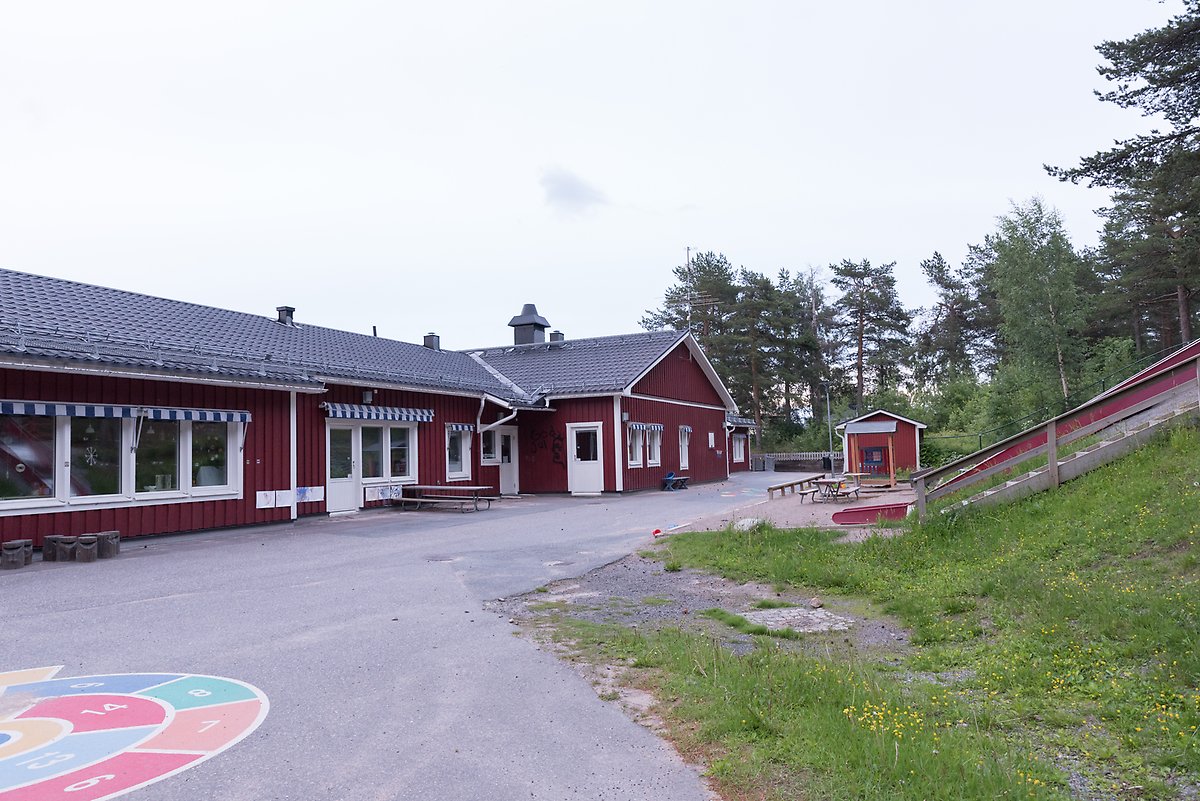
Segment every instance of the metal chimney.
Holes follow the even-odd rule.
[[[425,347],[434,350],[440,350],[440,338],[436,333],[430,332],[425,335],[423,343]]]
[[[523,305],[521,314],[512,318],[508,325],[514,328],[514,344],[519,345],[541,343],[545,342],[545,332],[549,325],[548,321],[538,314],[535,304],[530,303]]]
[[[279,323],[290,326],[294,324],[293,322],[295,309],[294,307],[286,306],[279,306],[277,309]]]

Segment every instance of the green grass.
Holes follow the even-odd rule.
[[[1097,794],[1176,798],[1175,780],[1194,788],[1200,781],[1200,571],[1200,433],[1180,428],[1131,456],[1049,492],[1009,505],[937,517],[890,540],[876,537],[856,545],[834,545],[833,534],[812,530],[756,532],[753,538],[721,532],[675,535],[662,559],[736,578],[869,598],[912,629],[915,648],[900,667],[815,659],[782,652],[765,637],[750,656],[732,656],[704,638],[676,632],[603,635],[660,672],[661,691],[680,701],[674,714],[696,722],[698,741],[724,755],[713,764],[713,774],[736,787],[756,787],[767,774],[782,796],[793,781],[801,797],[832,799],[1066,797],[1065,777],[1051,762],[1081,774]],[[913,679],[915,673],[950,674],[960,679],[945,686]]]
[[[755,602],[752,606],[757,609],[793,608],[795,604],[785,601],[770,599],[764,599]]]
[[[648,596],[641,599],[641,604],[647,606],[664,606],[672,603],[671,599],[659,596]]]
[[[797,639],[802,635],[791,629],[771,629],[763,625],[752,623],[744,617],[716,608],[700,611],[701,616],[716,620],[746,634],[777,637],[787,639]]]

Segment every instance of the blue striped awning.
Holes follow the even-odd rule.
[[[682,425],[678,427],[682,432],[692,433],[693,429],[691,425]]]
[[[629,429],[638,430],[661,431],[665,428],[663,424],[633,422],[628,423]]]
[[[170,408],[161,408],[153,407],[141,409],[142,416],[152,420],[213,422],[230,422],[251,423],[251,414],[247,411]]]
[[[327,411],[327,418],[346,419],[375,420],[411,422],[431,422],[434,417],[434,410],[428,409],[374,406],[370,405],[326,402],[321,404]]]
[[[474,431],[475,428],[474,424],[464,423],[451,423],[447,425],[447,429],[451,431]]]
[[[83,404],[61,404],[18,401],[0,401],[0,414],[44,416],[100,417],[115,418],[129,418],[137,416],[137,407],[127,406]]]
[[[143,417],[158,420],[224,422],[251,423],[251,414],[247,411],[167,408],[95,404],[68,404],[21,401],[0,401],[0,414],[43,416],[91,417],[104,418],[126,418]]]

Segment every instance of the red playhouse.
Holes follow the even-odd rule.
[[[866,474],[865,480],[873,483],[886,481],[887,486],[896,486],[896,474],[898,470],[914,471],[920,468],[920,444],[921,432],[927,425],[884,410],[877,410],[840,424],[835,428],[841,433],[846,463],[845,471]]]

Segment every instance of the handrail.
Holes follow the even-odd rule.
[[[1076,397],[1087,392],[1098,385],[1102,388],[1099,395],[1090,396],[1089,400],[1111,392],[1131,379],[1169,359],[1194,343],[1185,343],[1160,349],[1108,373],[1097,380],[1070,393],[1063,404],[1045,405],[1022,416],[982,431],[951,435],[930,435],[923,437],[923,441],[934,440],[975,439],[978,443],[978,449],[982,450],[985,436],[1009,429],[1014,425],[1030,419],[1037,420],[1046,420],[1045,414],[1055,408],[1063,408],[1064,413],[1077,407],[1066,405],[1070,398]],[[1111,386],[1107,386],[1108,379],[1153,359],[1147,367],[1132,373]]]
[[[962,467],[961,475],[971,469],[979,466],[988,459],[1044,430],[1049,423],[1057,423],[1078,416],[1103,403],[1108,403],[1129,394],[1166,374],[1168,370],[1172,373],[1190,363],[1200,374],[1200,340],[1187,347],[1196,347],[1198,352],[1175,364],[1155,372],[1150,372],[1162,363],[1174,358],[1178,353],[1143,371],[1143,375],[1133,383],[1127,382],[1095,397],[1084,404],[969,455],[960,458],[940,467],[913,472],[909,480],[915,485],[918,480],[927,483]],[[969,462],[971,467],[965,467]]]

